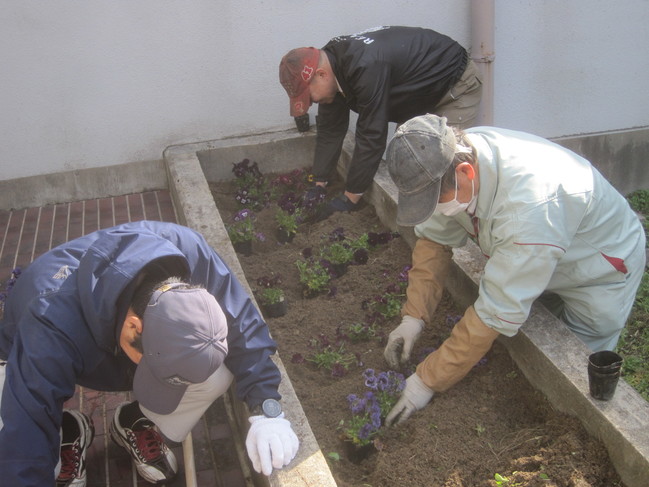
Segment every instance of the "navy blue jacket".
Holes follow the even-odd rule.
[[[266,398],[279,398],[280,373],[270,357],[277,350],[266,324],[246,292],[221,259],[199,234],[188,228],[168,223],[141,221],[99,231],[64,244],[39,257],[23,272],[7,299],[0,327],[0,358],[7,359],[5,383],[0,411],[4,425],[0,433],[0,483],[9,487],[54,485],[54,472],[59,456],[59,435],[63,403],[74,395],[75,383],[99,391],[122,391],[131,389],[135,366],[120,349],[118,338],[133,292],[137,275],[146,265],[148,269],[157,267],[169,274],[185,276],[193,284],[203,285],[219,302],[228,320],[228,355],[224,361],[235,377],[238,396],[252,407]]]

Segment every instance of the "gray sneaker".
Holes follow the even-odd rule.
[[[147,481],[156,484],[169,482],[175,477],[178,471],[177,461],[173,452],[168,448],[160,434],[156,429],[154,423],[144,416],[138,419],[131,425],[127,426],[120,424],[119,418],[122,407],[128,403],[122,403],[116,410],[109,427],[109,433],[112,440],[118,445],[127,450],[135,463],[138,474]]]
[[[63,411],[62,424],[62,442],[60,450],[60,463],[61,467],[60,472],[56,480],[56,487],[85,487],[87,482],[86,469],[86,453],[94,437],[94,426],[91,419],[87,416],[79,411],[67,409]]]

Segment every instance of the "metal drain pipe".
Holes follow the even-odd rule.
[[[493,63],[495,59],[494,36],[495,0],[471,0],[471,58],[476,64],[483,78],[483,87],[482,100],[477,118],[476,125],[493,125],[494,88],[493,75]]]

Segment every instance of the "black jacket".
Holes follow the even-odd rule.
[[[467,63],[467,52],[462,46],[449,37],[429,29],[391,26],[373,29],[357,34],[335,37],[322,48],[326,53],[342,92],[337,94],[333,103],[318,105],[316,150],[313,171],[316,181],[326,181],[331,177],[341,152],[343,140],[348,129],[350,109],[359,114],[356,129],[356,144],[345,188],[352,193],[362,193],[369,187],[385,149],[389,122],[402,123],[413,117],[427,113],[433,113],[440,100],[463,74]]]

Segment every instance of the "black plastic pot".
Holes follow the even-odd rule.
[[[620,375],[620,371],[623,360],[621,356],[614,352],[610,351],[601,351],[593,353],[589,356],[588,371],[590,395],[595,399],[607,401],[613,398]]]
[[[347,271],[348,267],[348,263],[337,264],[333,263],[331,265],[331,270],[334,278],[338,278],[343,276]]]
[[[268,304],[263,305],[264,315],[269,318],[275,318],[280,317],[285,315],[287,311],[287,303],[285,299],[280,300],[282,301],[276,303]]]
[[[286,231],[283,227],[278,227],[276,231],[276,237],[278,242],[282,244],[289,243],[291,243],[295,237],[295,233]]]
[[[359,445],[355,444],[350,440],[342,438],[342,444],[345,457],[352,463],[357,465],[359,464],[373,454],[377,452],[376,448],[373,443],[368,444],[364,445]]]
[[[311,289],[306,286],[303,286],[302,290],[302,294],[305,298],[310,299],[312,299],[323,294],[326,291],[322,290],[315,290]]]
[[[252,255],[252,240],[247,240],[245,241],[237,242],[233,244],[233,246],[236,252],[244,256],[248,256]]]
[[[299,132],[305,132],[309,130],[310,126],[309,116],[308,113],[303,115],[295,117],[294,118],[297,128]]]

